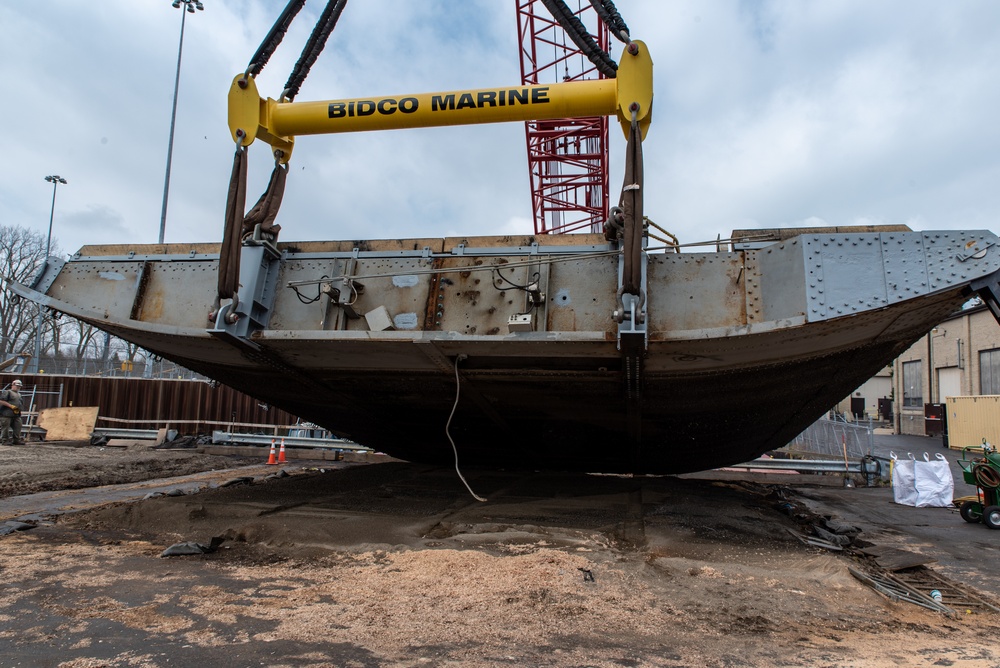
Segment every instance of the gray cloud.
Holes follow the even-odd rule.
[[[635,36],[649,44],[656,66],[654,120],[646,144],[647,214],[686,242],[724,237],[735,227],[807,224],[818,219],[833,224],[908,222],[923,229],[995,226],[1000,209],[997,129],[1000,5],[915,1],[813,3],[759,0],[719,4],[682,0],[619,0],[617,4]],[[67,251],[97,240],[155,242],[159,225],[180,13],[167,1],[110,0],[96,4],[2,3],[0,15],[6,38],[0,43],[0,75],[11,98],[5,113],[7,159],[0,164],[0,206],[3,219],[45,229],[52,188],[41,178],[55,172],[70,180],[59,191],[53,232]],[[531,209],[522,125],[513,124],[297,138],[282,214],[283,239],[472,235],[529,230]],[[520,81],[514,2],[411,2],[404,0],[371,0],[350,3],[297,101],[511,85]],[[232,78],[243,70],[282,4],[260,0],[205,0],[206,11],[187,17],[167,223],[167,241],[219,241],[233,147],[226,121],[226,95]],[[322,3],[309,3],[257,84],[265,96],[278,97]],[[267,149],[251,146],[251,202],[264,187],[271,165]],[[624,141],[612,123],[612,199],[618,199]]]

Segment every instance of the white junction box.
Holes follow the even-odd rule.
[[[532,314],[528,313],[524,314],[516,314],[509,317],[508,322],[508,330],[510,333],[519,332],[529,332],[533,331]]]
[[[366,313],[365,317],[370,331],[385,331],[394,329],[393,321],[384,305]]]

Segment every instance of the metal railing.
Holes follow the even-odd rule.
[[[871,420],[866,423],[850,423],[842,418],[820,418],[779,451],[786,452],[791,455],[810,456],[817,456],[844,459],[859,459],[872,454],[874,443],[874,429]]]
[[[859,460],[846,462],[842,459],[838,460],[774,459],[759,459],[749,462],[732,465],[727,469],[743,469],[765,471],[795,471],[801,473],[862,473],[862,466]]]
[[[278,438],[288,447],[330,449],[337,450],[346,450],[362,452],[372,452],[372,449],[347,440],[334,438],[320,438],[301,436],[286,436]],[[261,446],[267,446],[274,442],[275,438],[267,435],[223,432],[215,431],[212,436],[212,443],[220,443]]]
[[[282,425],[201,419],[195,420],[159,419],[128,419],[97,416],[97,424],[104,423],[111,426],[98,427],[95,431],[109,432],[118,430],[124,433],[152,432],[154,436],[158,429],[176,430],[180,428],[193,425],[202,426],[224,427],[231,433],[235,433],[239,429],[250,430],[258,434],[265,434],[269,437],[280,437],[302,428],[300,424]],[[135,425],[141,425],[146,428],[140,428]]]
[[[279,439],[286,447],[324,449],[363,452],[373,452],[372,449],[347,440],[337,438],[308,436],[301,433],[312,433],[316,430],[306,429],[299,425],[274,428],[275,434],[253,433],[236,433],[228,431],[213,431],[211,440],[213,444],[260,446],[266,447]],[[161,429],[143,429],[116,427],[94,427],[93,436],[138,440],[154,440],[159,438]],[[260,427],[272,428],[272,425],[252,425]],[[288,435],[280,435],[278,431],[285,431]]]

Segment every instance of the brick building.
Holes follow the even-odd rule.
[[[928,432],[925,404],[942,404],[949,396],[1000,395],[1000,327],[989,310],[977,301],[972,301],[968,307],[942,322],[896,359],[892,366],[892,385],[897,432],[904,434],[924,435]]]

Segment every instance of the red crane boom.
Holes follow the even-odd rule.
[[[608,170],[608,116],[526,121],[525,128],[535,234],[559,234],[575,232],[600,232],[608,214],[609,175]],[[605,78],[572,41],[539,0],[516,0],[519,35],[522,84],[535,84]],[[595,26],[594,36],[601,49],[608,51],[610,33],[589,2],[579,4],[575,13],[586,26]]]

